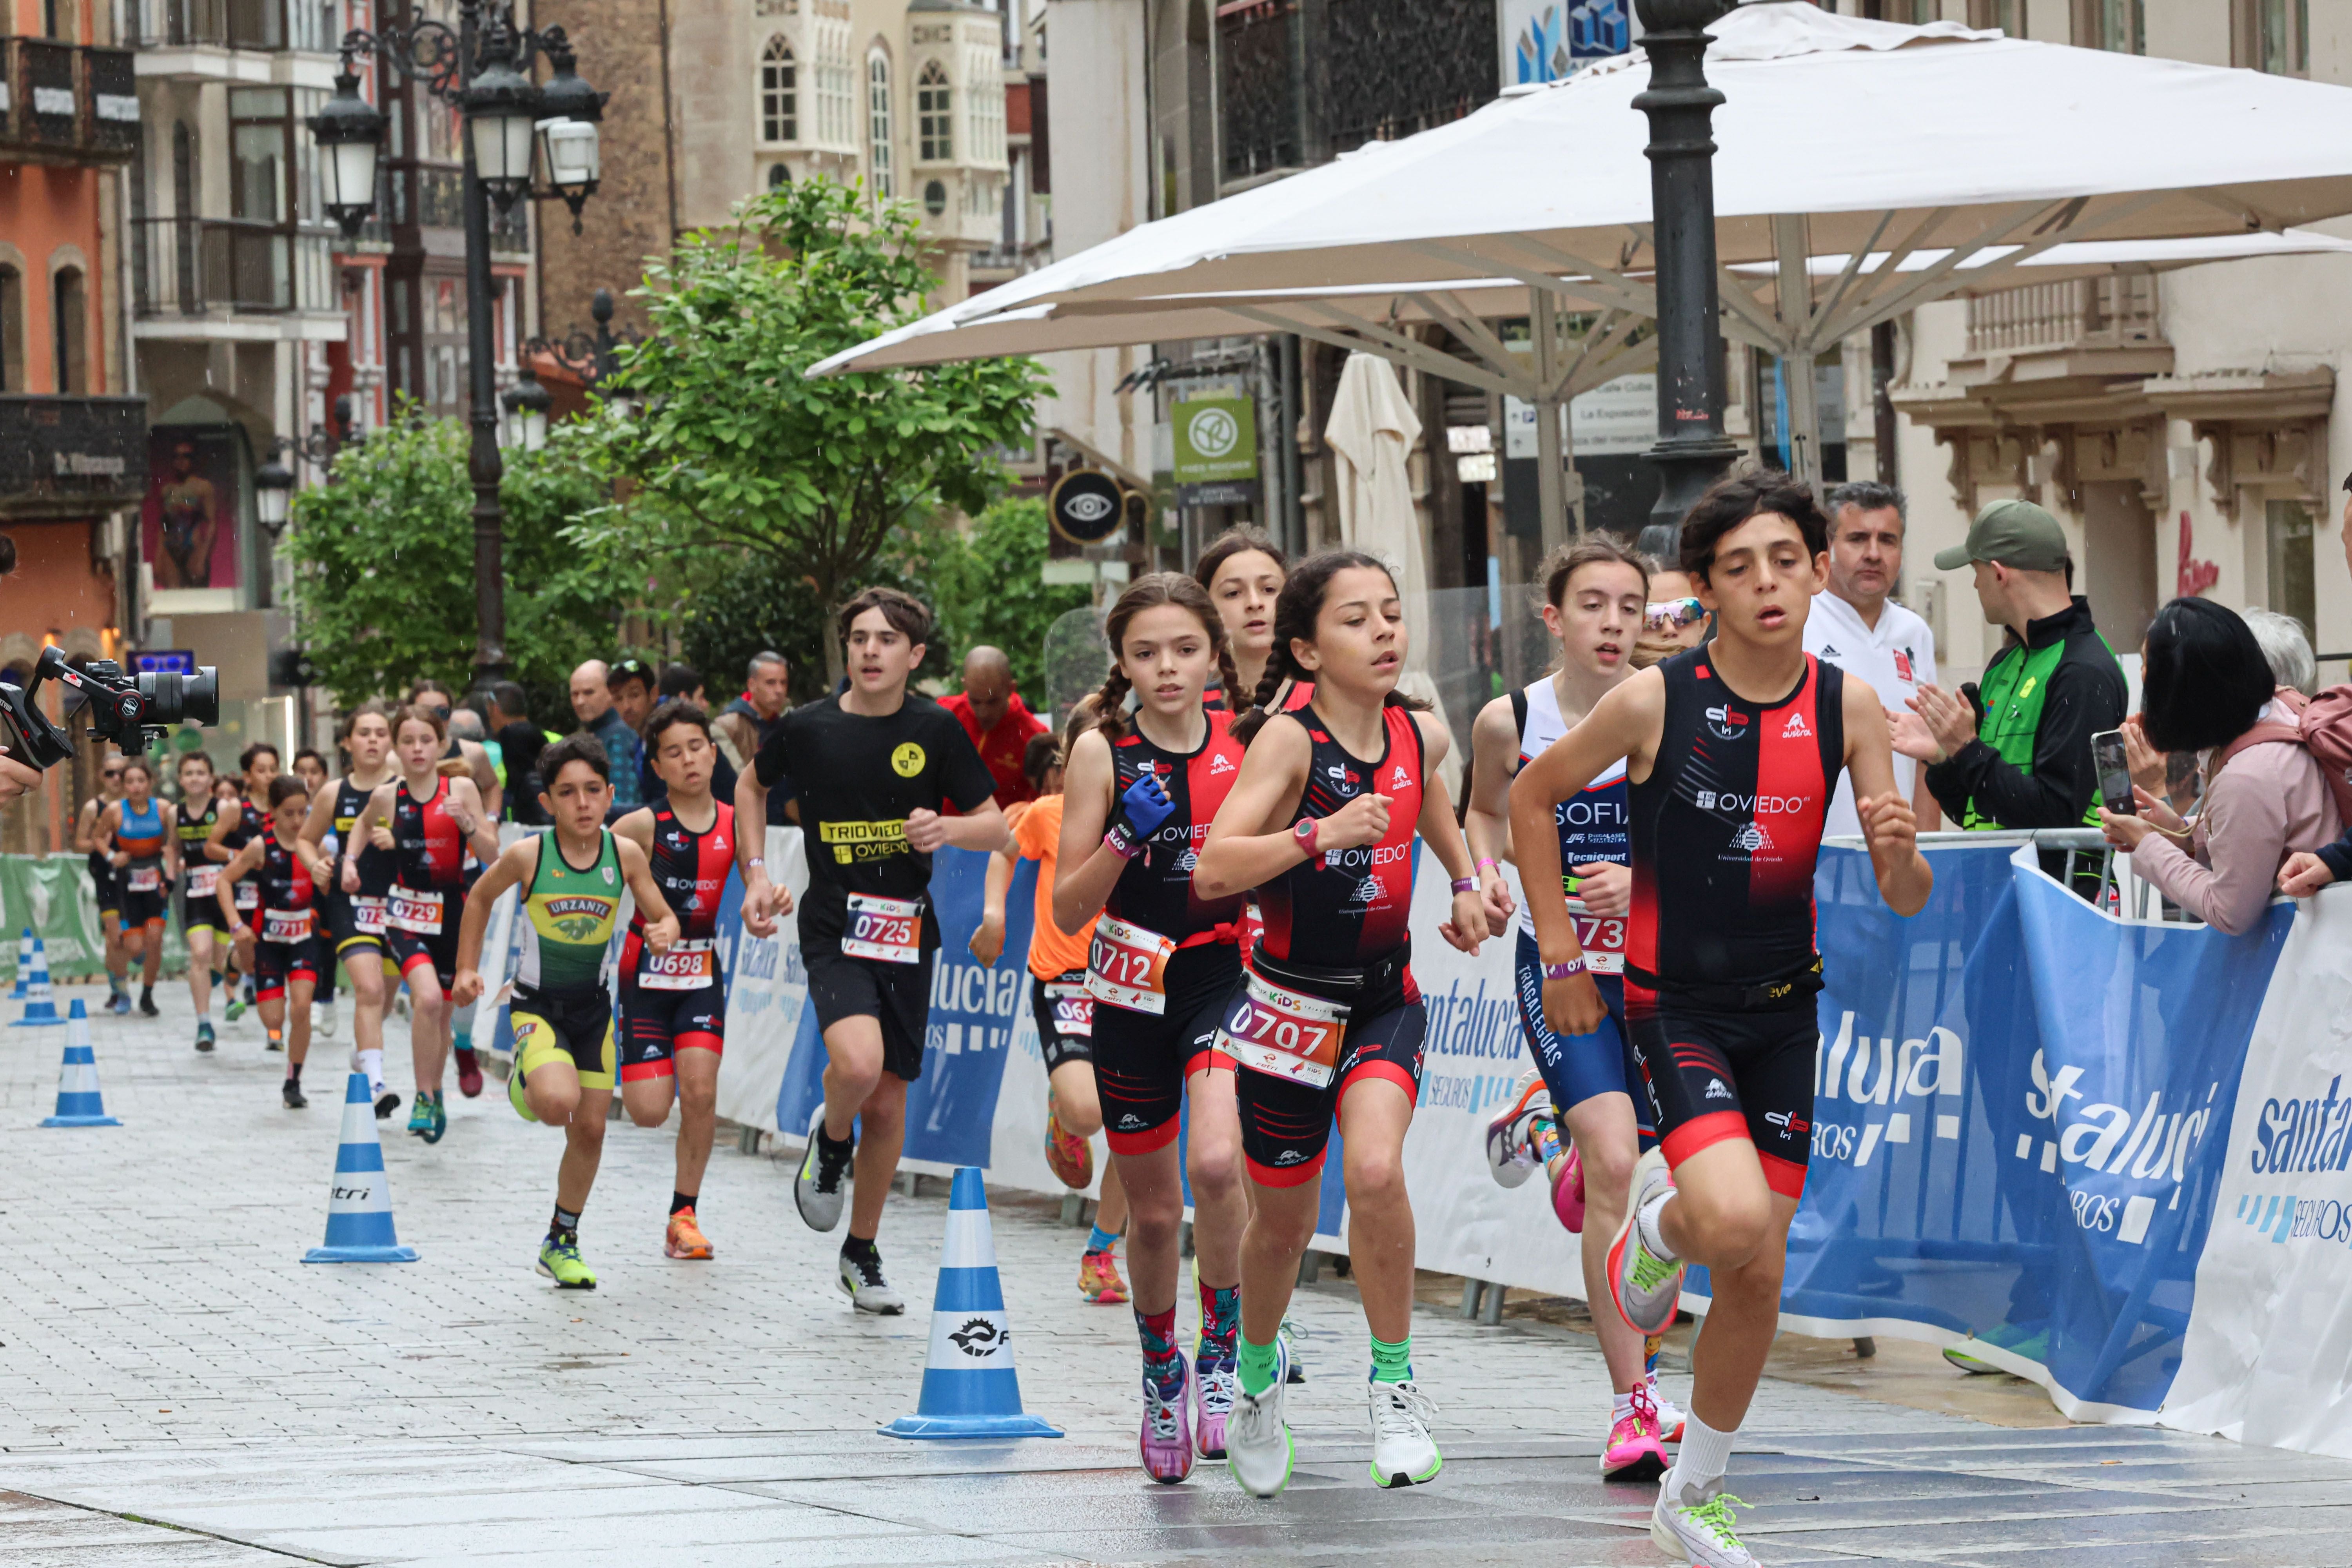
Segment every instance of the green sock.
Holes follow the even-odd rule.
[[[1238,1340],[1237,1367],[1242,1391],[1254,1397],[1264,1394],[1275,1384],[1276,1370],[1277,1346],[1273,1342],[1261,1345],[1249,1341],[1244,1333]]]
[[[1402,1342],[1391,1343],[1371,1335],[1372,1379],[1379,1382],[1393,1384],[1411,1381],[1411,1337],[1409,1333]]]

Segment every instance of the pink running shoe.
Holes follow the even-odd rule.
[[[1660,1435],[1657,1411],[1645,1383],[1632,1391],[1630,1409],[1612,1425],[1606,1447],[1598,1464],[1605,1481],[1640,1482],[1655,1480],[1664,1474],[1670,1463]]]
[[[1188,1394],[1192,1383],[1191,1369],[1180,1351],[1176,1357],[1182,1374],[1172,1399],[1162,1397],[1148,1370],[1143,1378],[1144,1412],[1139,1446],[1143,1467],[1154,1481],[1173,1485],[1187,1479],[1194,1462],[1193,1443],[1188,1422]]]
[[[1226,1446],[1225,1428],[1239,1388],[1235,1359],[1230,1357],[1221,1360],[1209,1359],[1197,1363],[1194,1371],[1197,1452],[1203,1458],[1224,1458]]]
[[[1584,1173],[1580,1154],[1571,1143],[1566,1163],[1552,1189],[1553,1205],[1557,1217],[1570,1233],[1581,1235],[1586,1210]]]

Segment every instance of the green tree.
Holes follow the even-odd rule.
[[[896,532],[945,507],[975,515],[1002,483],[994,449],[1026,438],[1044,376],[1034,360],[1013,359],[811,379],[805,373],[823,359],[917,318],[932,286],[911,206],[872,199],[861,186],[810,178],[743,203],[732,229],[693,234],[647,270],[644,296],[653,333],[625,353],[615,390],[641,401],[643,413],[599,421],[608,470],[633,482],[637,499],[596,519],[591,530],[647,560],[690,558],[720,548],[764,558],[782,577],[804,579],[816,605],[832,605],[864,583]],[[823,638],[826,670],[838,674],[841,653],[829,636]]]
[[[1016,498],[1001,501],[982,513],[938,570],[940,636],[953,660],[972,646],[987,644],[1001,647],[1010,659],[1016,685],[1033,709],[1043,714],[1049,701],[1044,674],[1044,647],[1047,629],[1061,614],[1091,603],[1091,589],[1078,584],[1044,584],[1041,573],[1048,552],[1047,509],[1042,499]],[[960,668],[949,678],[960,686]]]

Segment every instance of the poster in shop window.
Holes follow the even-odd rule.
[[[239,453],[241,436],[232,426],[157,426],[150,432],[148,493],[142,508],[141,559],[152,566],[156,591],[227,589],[238,586],[238,535],[241,497]]]

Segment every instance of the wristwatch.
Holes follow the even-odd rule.
[[[1291,834],[1303,853],[1311,858],[1316,853],[1316,845],[1320,819],[1309,817],[1302,819],[1295,825]]]

